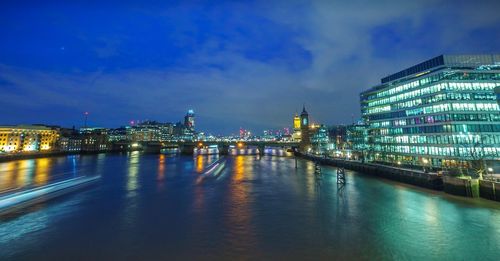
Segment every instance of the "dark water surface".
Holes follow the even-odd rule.
[[[484,200],[460,198],[379,179],[353,172],[347,172],[347,183],[344,188],[337,188],[335,167],[323,167],[323,178],[317,179],[314,174],[314,166],[311,162],[300,160],[296,171],[293,158],[247,156],[227,157],[226,168],[218,176],[201,174],[207,165],[217,159],[206,157],[168,157],[161,155],[144,155],[137,153],[128,154],[76,156],[15,161],[0,164],[0,191],[43,185],[58,179],[87,174],[102,174],[99,184],[81,191],[16,212],[0,218],[0,260],[190,260],[199,259],[222,260],[260,259],[269,260],[304,259],[311,260],[352,259],[375,260],[498,260],[500,249],[500,204]]]

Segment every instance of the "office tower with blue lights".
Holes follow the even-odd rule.
[[[500,55],[441,55],[381,79],[381,84],[362,92],[360,96],[362,115],[368,129],[369,157],[375,161],[411,165],[426,165],[438,167],[470,167],[470,163],[480,158],[488,164],[493,164],[500,159],[500,113],[494,89],[500,87]]]
[[[194,116],[195,118],[194,110],[191,109],[190,108],[184,118],[184,126],[188,132],[189,131],[190,133],[194,133],[195,123]]]

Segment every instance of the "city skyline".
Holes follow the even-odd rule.
[[[499,53],[500,23],[496,11],[499,7],[495,1],[482,1],[481,6],[466,2],[426,1],[394,5],[392,1],[370,4],[355,1],[340,5],[335,1],[329,3],[318,1],[312,3],[297,1],[272,4],[257,2],[205,4],[181,3],[150,6],[125,5],[111,9],[111,5],[24,5],[5,3],[0,15],[2,23],[15,25],[2,27],[0,33],[5,36],[0,46],[0,89],[2,93],[2,124],[43,123],[65,126],[82,125],[84,111],[90,112],[89,124],[105,127],[116,127],[127,124],[132,119],[145,119],[176,122],[191,108],[197,113],[197,129],[216,134],[232,134],[241,127],[260,132],[265,129],[291,126],[293,116],[304,102],[315,121],[330,125],[351,123],[360,117],[359,93],[379,84],[380,78],[440,54]]]
[[[410,1],[382,0],[302,0],[182,1],[66,2],[0,2],[0,260],[496,260],[500,249],[500,0],[432,0]]]

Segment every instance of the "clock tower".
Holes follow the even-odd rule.
[[[310,141],[309,122],[309,118],[304,104],[303,109],[303,110],[300,116],[301,139],[301,141],[299,146],[301,151],[303,152],[307,152],[307,150],[310,146]]]

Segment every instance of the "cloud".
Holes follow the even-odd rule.
[[[499,51],[500,17],[495,13],[500,7],[496,1],[477,2],[434,0],[405,2],[397,1],[352,1],[314,1],[258,2],[254,3],[230,2],[214,5],[181,4],[167,8],[139,8],[138,24],[129,30],[105,28],[97,34],[80,28],[77,38],[94,50],[95,59],[88,58],[86,70],[57,70],[16,65],[0,60],[0,81],[1,99],[21,113],[27,107],[49,114],[51,106],[67,109],[67,119],[60,122],[71,122],[71,113],[76,115],[86,110],[90,110],[97,124],[104,125],[120,125],[131,119],[154,119],[162,121],[177,121],[189,107],[197,111],[198,127],[213,132],[233,132],[242,126],[254,130],[289,126],[294,113],[300,110],[304,101],[315,121],[329,124],[348,123],[359,116],[359,92],[378,84],[380,78],[442,53],[453,52],[470,53]],[[144,15],[148,23],[139,24]],[[4,107],[0,110],[3,114],[9,110]],[[73,64],[78,69],[78,59]]]

